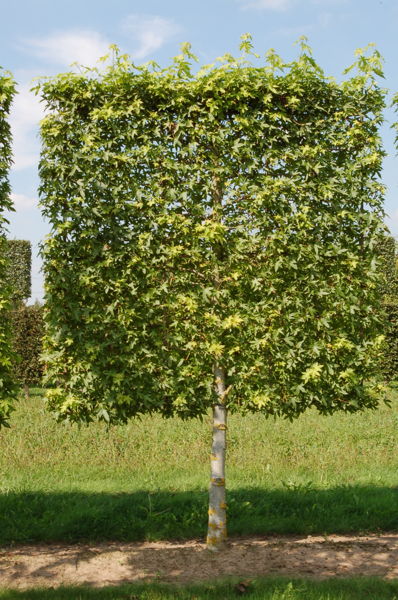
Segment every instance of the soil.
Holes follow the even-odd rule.
[[[333,535],[329,536],[232,538],[223,551],[218,553],[209,552],[201,541],[191,541],[178,543],[164,542],[88,544],[68,545],[28,545],[0,548],[0,586],[10,588],[55,587],[62,585],[110,586],[134,582],[155,581],[182,584],[233,576],[249,579],[257,576],[276,575],[317,578],[360,576],[377,576],[389,579],[398,577],[398,534],[371,535],[362,537]]]

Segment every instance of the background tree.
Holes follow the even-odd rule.
[[[16,394],[16,389],[12,374],[12,363],[15,358],[11,350],[11,337],[9,308],[10,310],[10,288],[7,277],[7,266],[5,230],[7,222],[4,212],[12,209],[12,203],[10,197],[10,190],[8,178],[8,171],[12,162],[11,155],[11,133],[8,120],[10,107],[15,91],[15,84],[10,73],[3,71],[0,67],[0,426],[8,426],[8,419],[12,409],[12,401]]]
[[[64,74],[45,80],[38,86],[49,112],[42,124],[41,206],[53,229],[43,248],[46,282],[46,355],[49,382],[57,386],[48,391],[48,404],[60,420],[122,422],[141,413],[160,412],[163,416],[201,417],[213,408],[213,424],[208,545],[216,549],[226,536],[225,474],[224,467],[227,411],[256,412],[293,419],[311,406],[323,414],[377,407],[381,391],[375,379],[382,338],[377,307],[380,297],[374,246],[381,233],[383,187],[379,181],[383,153],[378,132],[385,98],[374,77],[381,74],[380,57],[376,50],[368,59],[360,50],[355,75],[340,84],[322,74],[303,39],[299,59],[287,64],[271,50],[265,64],[247,62],[251,49],[250,35],[242,39],[240,60],[228,55],[192,74],[189,44],[166,70],[153,63],[138,67],[116,52],[111,68]]]

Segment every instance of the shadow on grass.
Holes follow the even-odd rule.
[[[174,492],[160,491],[154,492],[138,491],[130,494],[126,493],[39,492],[12,492],[0,494],[0,544],[37,542],[126,541],[186,539],[203,538],[206,530],[207,512],[207,491]],[[230,535],[275,534],[358,533],[384,531],[398,531],[398,488],[393,488],[355,485],[323,489],[314,489],[308,486],[302,488],[269,490],[255,488],[232,490],[227,494],[229,530]]]
[[[150,584],[128,585],[102,588],[70,587],[46,590],[42,589],[33,589],[24,591],[10,590],[0,590],[0,600],[194,600],[224,600],[238,597],[234,582],[221,582],[221,583],[197,585],[184,587]],[[315,581],[281,578],[255,579],[244,596],[253,600],[384,600],[395,600],[398,596],[398,582],[388,582],[378,579],[354,579],[323,581]]]

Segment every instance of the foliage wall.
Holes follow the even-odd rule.
[[[43,312],[43,307],[39,305],[24,306],[23,304],[13,309],[12,316],[13,349],[19,355],[19,361],[15,363],[14,373],[17,380],[26,385],[37,385],[41,384],[43,373],[43,362],[41,361],[42,343],[42,338],[44,333]]]
[[[385,374],[390,378],[398,378],[398,261],[397,253],[395,253],[395,277],[392,272],[394,267],[390,266],[390,273],[387,274],[388,279],[392,284],[392,289],[386,291],[385,307],[390,327],[387,337],[387,357],[385,369]],[[392,124],[396,132],[395,145],[398,150],[398,121]],[[398,94],[395,94],[392,104],[397,114],[398,112]]]
[[[6,241],[5,237],[7,221],[4,212],[12,209],[8,173],[12,161],[11,154],[11,132],[8,118],[11,104],[15,91],[15,85],[11,74],[0,69],[0,427],[6,425],[12,408],[12,400],[15,395],[15,387],[12,375],[12,363],[14,359],[11,349],[11,338],[9,312],[10,304],[10,290],[7,277]]]
[[[383,297],[382,308],[385,318],[385,340],[384,351],[382,354],[382,370],[384,377],[388,380],[394,379],[398,377],[398,279],[396,241],[392,236],[385,236],[378,246],[381,260],[381,267],[384,274],[383,289],[382,287]]]
[[[375,243],[381,231],[383,188],[379,180],[383,152],[379,133],[385,96],[375,78],[380,74],[380,57],[376,51],[368,59],[361,51],[350,75],[341,84],[323,74],[303,41],[300,57],[288,65],[270,51],[265,65],[254,57],[250,64],[251,40],[245,35],[240,60],[229,56],[192,74],[189,44],[166,70],[152,64],[136,67],[124,56],[115,55],[111,68],[69,73],[42,81],[38,88],[50,113],[42,123],[41,206],[53,229],[43,248],[47,303],[45,351],[50,382],[59,386],[50,392],[49,403],[60,419],[120,421],[149,410],[184,417],[203,415],[216,400],[213,370],[221,366],[227,373],[226,403],[231,410],[256,411],[292,418],[313,405],[323,414],[339,409],[353,411],[376,405],[380,394],[372,387],[382,340],[378,307],[380,300]]]
[[[383,356],[383,374],[387,380],[392,380],[397,379],[398,375],[398,298],[385,300],[384,307],[386,314],[387,321],[386,334],[386,347]]]
[[[24,240],[7,240],[6,255],[8,262],[7,278],[12,288],[12,298],[14,302],[26,301],[31,295],[31,269],[32,255],[31,242]]]

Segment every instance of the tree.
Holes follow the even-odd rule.
[[[360,51],[356,74],[340,84],[322,74],[303,39],[299,59],[287,65],[271,50],[265,66],[250,64],[251,42],[248,34],[242,39],[240,60],[228,55],[192,74],[190,46],[185,43],[170,67],[163,69],[152,63],[138,67],[116,52],[109,68],[64,74],[42,81],[37,88],[49,111],[42,124],[41,206],[53,229],[42,249],[46,282],[46,340],[47,380],[56,386],[48,391],[48,405],[60,420],[119,423],[140,414],[158,412],[164,416],[201,417],[214,409],[208,545],[216,549],[226,536],[226,510],[224,469],[227,411],[258,412],[293,419],[310,406],[327,415],[337,410],[352,412],[377,406],[381,394],[376,378],[381,343],[377,262],[373,245],[381,234],[383,187],[379,181],[383,153],[378,132],[385,98],[375,79],[380,73],[380,56],[376,51],[368,58]]]
[[[12,364],[14,357],[11,347],[11,337],[9,311],[10,307],[10,288],[7,276],[7,266],[5,230],[7,222],[4,212],[12,209],[12,203],[10,197],[10,190],[8,178],[8,171],[11,164],[11,133],[8,118],[11,104],[15,91],[15,84],[10,73],[3,71],[0,67],[0,426],[8,426],[8,421],[12,408],[12,402],[16,395],[16,387],[12,375]]]

